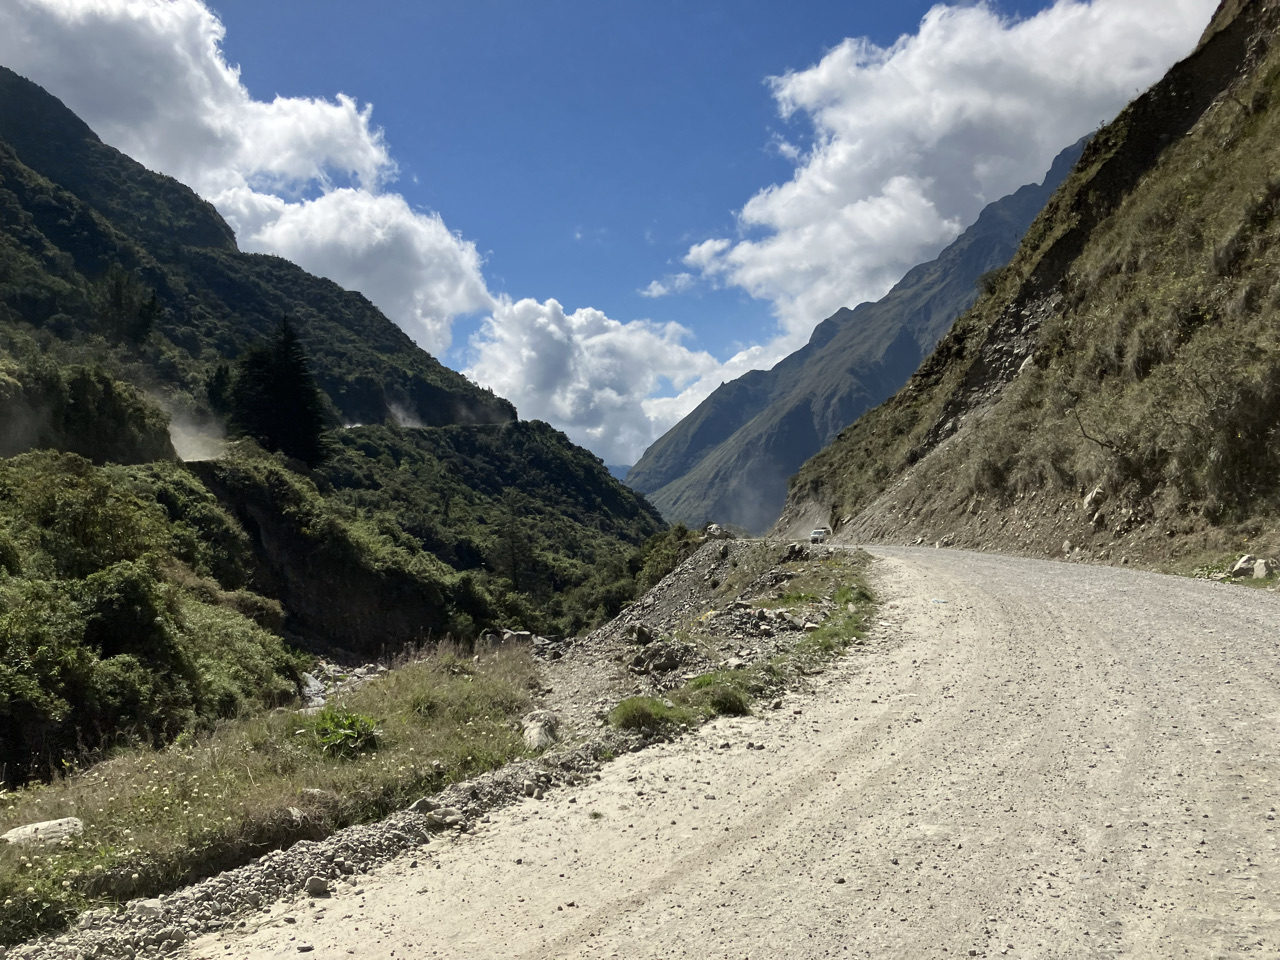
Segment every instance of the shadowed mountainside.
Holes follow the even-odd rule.
[[[936,542],[1081,558],[1200,562],[1229,552],[1275,549],[1280,502],[1280,183],[1275,174],[1280,145],[1280,9],[1274,0],[1242,0],[1222,4],[1196,50],[1096,135],[990,292],[956,326],[898,395],[856,422],[798,473],[777,531],[796,531],[817,520],[833,521],[844,537]]]
[[[1008,262],[1026,229],[1067,174],[1083,147],[1083,141],[1061,152],[1041,185],[1029,185],[987,206],[974,224],[932,261],[913,268],[882,300],[839,311],[816,327],[808,344],[767,371],[752,371],[722,386],[648,449],[626,478],[629,486],[646,493],[668,521],[695,524],[713,520],[763,532],[777,517],[785,500],[788,478],[845,426],[899,389],[954,321],[976,299],[980,277]]]

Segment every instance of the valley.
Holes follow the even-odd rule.
[[[399,283],[434,257],[463,259],[430,296],[454,305],[428,317],[420,275],[413,321],[263,248],[226,191],[216,201],[114,149],[48,89],[0,65],[0,960],[559,957],[1242,958],[1280,955],[1279,723],[1280,689],[1280,0],[1223,0],[1190,55],[1072,146],[1057,142],[999,191],[921,167],[833,214],[862,224],[918,214],[915,254],[874,296],[797,319],[798,278],[827,296],[825,266],[745,280],[772,227],[749,218],[791,188],[771,186],[739,212],[736,239],[686,230],[660,278],[629,283],[654,319],[613,320],[601,310],[487,288],[514,265],[388,189],[396,168],[369,111],[350,98],[305,103],[354,120],[371,166],[329,172],[326,154],[296,183],[269,166],[239,183],[268,219],[370,200],[419,229],[416,267],[363,250],[363,263]],[[726,361],[660,312],[677,295],[740,308],[744,332]],[[792,74],[768,78],[782,113],[818,118],[808,155],[775,132],[769,151],[803,183],[823,154],[857,141],[793,101]],[[966,16],[1003,36],[1027,23],[982,4],[934,8],[919,35]],[[574,227],[572,257],[543,237],[544,269],[609,252],[608,230]],[[295,100],[254,101],[222,57],[217,14],[190,0],[220,69],[261,115]],[[788,346],[771,354],[745,305],[768,291]],[[965,193],[971,222],[944,216],[933,189]],[[974,168],[1014,166],[1010,144],[992,144]],[[827,177],[805,204],[816,217],[838,192]],[[900,253],[861,237],[886,277]]]

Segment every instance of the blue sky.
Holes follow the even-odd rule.
[[[326,0],[215,0],[210,5],[228,29],[222,48],[255,98],[351,95],[374,105],[373,121],[383,128],[401,174],[395,186],[414,205],[438,211],[450,227],[478,243],[490,289],[516,297],[555,298],[570,310],[590,305],[621,321],[642,317],[676,321],[694,330],[698,342],[722,357],[772,334],[772,305],[736,288],[699,290],[658,304],[638,292],[677,265],[692,243],[735,233],[735,213],[758,189],[790,178],[794,164],[770,146],[772,133],[803,140],[811,131],[804,116],[783,121],[764,80],[812,65],[846,36],[865,36],[884,47],[916,29],[932,2],[683,2],[607,3],[564,0],[530,3],[499,0],[378,5],[372,15],[353,15],[354,5]],[[1048,3],[999,3],[1009,15],[1032,15]],[[466,338],[456,333],[449,361],[464,363]]]
[[[548,420],[612,464],[629,463],[723,381],[774,363],[805,342],[813,326],[838,308],[881,296],[910,267],[935,255],[993,200],[1042,175],[1059,149],[1100,125],[1192,48],[1216,0],[1059,0],[1055,3],[792,2],[623,2],[479,0],[362,3],[309,0],[8,0],[0,6],[0,61],[57,94],[108,142],[211,199],[235,230],[242,249],[275,253],[365,294],[427,350],[515,402],[524,417]]]

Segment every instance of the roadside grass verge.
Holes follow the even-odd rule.
[[[444,648],[372,680],[313,716],[282,710],[221,723],[207,737],[183,737],[163,751],[127,748],[111,759],[44,784],[0,794],[0,832],[25,823],[74,816],[84,821],[84,836],[57,846],[0,846],[0,945],[14,944],[63,926],[84,909],[141,896],[152,896],[243,863],[301,839],[320,839],[349,824],[374,820],[448,784],[494,768],[525,753],[517,718],[530,707],[538,673],[532,654],[520,647],[503,647],[473,659]]]
[[[865,637],[865,627],[876,601],[861,574],[857,573],[830,594],[837,611],[822,623],[817,630],[805,633],[790,650],[761,663],[739,668],[718,670],[692,678],[661,697],[636,696],[621,701],[609,714],[609,722],[617,728],[657,734],[681,727],[692,727],[719,716],[750,715],[753,702],[782,689],[823,662],[836,658]],[[803,603],[815,598],[810,593],[784,594],[783,603],[790,596],[798,596]]]

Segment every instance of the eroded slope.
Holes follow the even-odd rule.
[[[1280,305],[1277,301],[1280,186],[1273,176],[1280,150],[1280,53],[1275,50],[1276,4],[1259,1],[1223,7],[1199,49],[1095,136],[1076,169],[1039,218],[997,287],[960,321],[900,394],[853,425],[802,469],[792,486],[780,530],[829,516],[847,537],[934,541],[1056,554],[1065,551],[1119,559],[1227,549],[1236,538],[1270,527],[1280,507],[1276,434],[1280,421]]]

